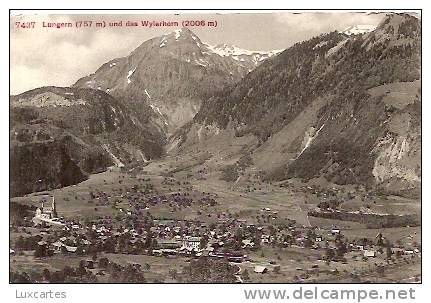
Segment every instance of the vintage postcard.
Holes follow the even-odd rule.
[[[60,283],[237,284],[382,283],[422,283],[421,183],[422,159],[422,83],[421,72],[422,26],[421,11],[308,11],[232,12],[114,12],[22,12],[10,15],[10,94],[9,105],[10,175],[9,283]]]

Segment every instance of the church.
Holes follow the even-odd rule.
[[[38,207],[36,210],[35,215],[32,221],[36,224],[42,224],[40,223],[45,222],[49,223],[49,221],[55,218],[57,218],[57,212],[55,198],[53,195],[50,205],[45,199],[45,197],[42,201],[41,207]]]

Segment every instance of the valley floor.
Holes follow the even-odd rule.
[[[12,198],[10,202],[39,208],[43,194],[55,196],[58,214],[71,230],[59,232],[53,228],[35,227],[31,225],[11,226],[10,239],[11,250],[10,267],[12,272],[26,272],[30,277],[47,269],[52,272],[64,270],[65,265],[79,267],[82,260],[107,258],[112,262],[125,266],[129,264],[140,264],[146,282],[187,282],[183,275],[191,260],[198,259],[207,248],[210,256],[219,250],[217,257],[227,259],[235,269],[238,282],[273,283],[320,282],[324,283],[377,282],[419,282],[421,278],[421,226],[377,227],[362,223],[309,216],[309,211],[316,209],[320,202],[327,200],[345,201],[338,207],[347,211],[362,210],[367,205],[365,212],[381,214],[383,210],[391,214],[420,214],[420,201],[399,197],[377,196],[353,187],[328,186],[324,187],[295,180],[269,184],[248,176],[233,182],[220,181],[220,176],[207,170],[204,163],[190,165],[172,157],[161,161],[154,161],[141,168],[113,168],[109,171],[94,175],[80,184],[50,191]],[[131,232],[125,223],[136,219],[136,214],[152,218],[154,224],[149,229],[160,245],[135,252],[126,251],[120,244],[113,248],[89,253],[90,248],[80,253],[65,253],[63,249],[42,257],[34,256],[35,247],[27,248],[17,247],[19,238],[40,236],[46,242],[64,241],[68,247],[79,246],[76,242],[89,234],[91,229],[100,233],[90,241],[105,241],[118,231],[117,239]],[[112,282],[112,277],[105,271],[87,267],[87,273],[95,274],[97,282]],[[190,249],[191,237],[201,237],[208,232],[210,236],[207,243],[199,244],[199,249]],[[183,247],[170,250],[159,246],[166,241],[178,241]],[[128,238],[127,247],[139,240],[140,233],[136,232]],[[346,248],[339,257],[334,257],[328,251],[333,250],[337,255],[340,243],[344,243]],[[186,168],[172,173],[172,169],[181,165]],[[259,241],[249,230],[259,231]],[[111,226],[110,232],[100,231],[102,227]],[[173,230],[181,228],[183,235],[175,234]],[[394,252],[388,256],[387,242]],[[379,234],[386,244],[378,243]],[[68,239],[58,240],[59,234]],[[184,246],[188,248],[188,252],[184,253]],[[32,279],[40,282],[41,277]]]

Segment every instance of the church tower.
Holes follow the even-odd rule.
[[[55,196],[53,196],[52,199],[52,204],[51,208],[52,212],[52,217],[56,218],[57,216],[56,204],[55,200]]]

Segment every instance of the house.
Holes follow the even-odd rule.
[[[93,269],[95,268],[95,264],[97,264],[97,261],[92,260],[88,259],[89,260],[85,260],[85,267],[89,269]]]
[[[246,255],[245,255],[240,251],[231,251],[233,252],[228,252],[224,253],[225,257],[227,257],[227,260],[231,262],[239,263],[247,261],[250,261],[250,258]]]
[[[266,244],[269,243],[270,237],[269,235],[263,234],[261,237],[261,242],[262,244]]]
[[[71,253],[75,253],[77,251],[77,247],[69,246],[65,245],[65,247],[67,251],[67,252]]]
[[[182,246],[186,248],[187,249],[193,249],[198,250],[200,247],[201,237],[197,237],[187,236],[182,240]]]
[[[242,242],[243,246],[242,244],[242,248],[252,248],[254,246],[254,242],[252,240],[248,239],[243,239]]]
[[[181,241],[175,240],[157,239],[157,247],[161,249],[173,249],[180,248],[182,245]]]
[[[96,274],[96,275],[103,276],[106,274],[106,271],[102,269],[103,270],[98,270]]]
[[[260,265],[256,265],[254,269],[254,272],[257,273],[263,274],[268,272],[268,268],[265,266]]]
[[[340,234],[340,230],[338,229],[332,229],[331,232],[332,235],[335,235]]]
[[[53,249],[54,247],[54,252],[56,253],[60,253],[61,251],[62,246],[63,246],[65,245],[61,242],[59,241],[55,241],[57,242],[52,243]]]
[[[372,257],[376,257],[376,251],[372,250],[364,250],[363,253],[363,257],[368,257],[366,258]]]
[[[85,239],[83,241],[82,239],[82,244],[86,245],[90,245],[93,244],[89,241]]]

